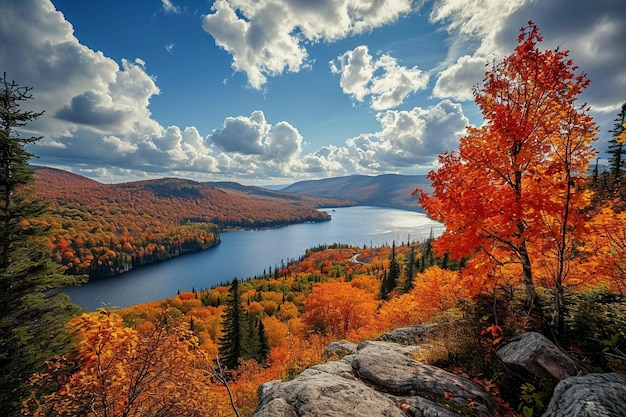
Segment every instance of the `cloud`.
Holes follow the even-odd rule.
[[[377,118],[381,128],[378,132],[362,134],[347,140],[344,147],[326,146],[301,158],[302,170],[308,173],[324,172],[339,175],[356,172],[374,174],[385,172],[413,173],[420,169],[432,169],[436,164],[438,155],[457,146],[459,138],[465,133],[465,129],[469,122],[463,113],[461,105],[447,100],[428,108],[417,107],[407,111],[390,110],[378,113]]]
[[[179,14],[180,10],[179,6],[175,5],[171,0],[161,0],[163,9],[166,13],[170,13]]]
[[[232,66],[234,70],[246,73],[250,86],[255,89],[261,89],[269,77],[277,76],[285,72],[297,72],[310,65],[305,45],[312,42],[335,41],[349,36],[366,32],[394,21],[411,11],[413,0],[380,0],[366,4],[349,0],[296,0],[288,2],[277,0],[268,0],[261,2],[253,0],[216,0],[211,9],[212,13],[203,16],[203,29],[214,38],[216,44],[232,55]]]
[[[362,167],[377,170],[384,170],[392,167],[396,168],[424,166],[432,166],[438,155],[456,147],[458,138],[464,134],[469,121],[464,115],[461,105],[448,100],[444,100],[436,105],[425,109],[417,107],[409,111],[390,110],[378,114],[377,118],[381,126],[381,130],[373,134],[359,136],[347,141],[347,145],[351,152],[357,155],[359,163]]]
[[[83,45],[75,38],[72,27],[47,0],[24,0],[4,9],[6,20],[0,27],[0,59],[9,75],[19,75],[21,84],[32,86],[36,92],[33,110],[47,109],[42,118],[29,127],[45,135],[34,151],[46,164],[59,167],[73,167],[74,171],[93,176],[106,175],[108,181],[176,175],[201,179],[218,175],[247,181],[277,178],[312,177],[407,170],[413,172],[420,167],[432,167],[438,153],[455,146],[459,131],[468,123],[460,106],[445,100],[435,106],[404,111],[388,110],[376,113],[381,130],[347,139],[342,146],[328,145],[307,153],[303,152],[304,139],[296,127],[284,120],[268,121],[263,111],[257,110],[246,116],[236,115],[224,119],[222,126],[203,137],[195,127],[162,126],[152,118],[149,108],[151,98],[160,92],[155,78],[148,73],[149,64],[138,58],[117,62]],[[371,57],[366,48],[350,50],[350,64],[361,72],[368,61],[372,72],[366,70],[361,82],[347,79],[348,67],[341,69],[346,91],[363,100],[369,99],[373,107],[387,109],[402,101],[413,89],[414,68],[401,67],[392,56]],[[305,1],[294,1],[288,6],[293,14],[296,9],[318,18],[299,29],[313,40],[315,32],[329,39],[364,30],[397,15],[393,10],[371,15],[372,22],[347,20],[340,25],[344,30],[322,24],[326,19],[339,21],[349,15],[345,8],[320,9]],[[242,45],[265,48],[279,36],[266,31],[243,38]],[[258,29],[235,15],[233,23],[247,25],[252,32]],[[277,15],[258,11],[256,21]],[[217,1],[215,8],[226,7],[227,3]],[[20,32],[21,27],[31,27],[32,31]],[[360,52],[363,63],[357,64],[356,58]],[[266,7],[276,7],[276,2],[270,1]]]
[[[367,46],[360,46],[351,51],[346,52],[335,60],[330,62],[331,71],[336,74],[341,74],[340,85],[344,93],[350,95],[358,101],[362,102],[370,93],[369,85],[374,75],[374,65],[372,62],[372,56],[369,54]]]
[[[340,85],[344,93],[349,95],[357,101],[362,102],[369,96],[371,107],[375,110],[386,110],[399,106],[412,93],[425,88],[428,83],[429,76],[417,67],[410,68],[399,65],[396,59],[387,54],[383,54],[376,60],[369,53],[368,46],[363,45],[345,53],[329,63],[332,73],[341,74]]]
[[[3,9],[3,20],[0,26],[0,58],[9,79],[16,79],[20,84],[33,87],[36,99],[23,104],[27,109],[38,110],[45,109],[43,116],[28,126],[46,137],[38,143],[34,152],[50,164],[109,165],[127,169],[166,173],[171,170],[213,172],[218,170],[217,163],[196,128],[163,127],[151,117],[149,106],[151,97],[160,93],[153,77],[146,72],[146,64],[140,57],[133,60],[122,59],[120,65],[100,52],[94,51],[81,44],[74,36],[72,27],[48,0],[23,0]],[[32,29],[23,31],[24,26]]]
[[[626,38],[626,2],[607,0],[598,0],[591,5],[583,0],[568,1],[558,0],[543,2],[528,0],[435,0],[429,19],[434,24],[442,24],[449,34],[451,43],[446,61],[441,63],[433,93],[435,97],[447,97],[462,101],[470,99],[471,88],[483,80],[485,69],[482,65],[500,60],[511,53],[516,45],[518,30],[531,20],[536,23],[544,36],[541,48],[568,50],[575,65],[583,69],[592,83],[582,96],[596,112],[616,112],[624,101],[623,93],[626,89],[626,55],[617,52],[616,47],[623,45]]]
[[[121,124],[124,119],[126,114],[123,109],[114,106],[110,96],[97,91],[90,90],[72,98],[70,104],[63,107],[55,112],[55,117],[60,119],[79,124],[90,125],[99,128],[109,128]]]
[[[203,29],[212,35],[216,44],[232,55],[232,68],[245,73],[252,88],[262,89],[271,77],[304,69],[320,57],[309,56],[313,43],[328,52],[326,44],[375,30],[421,8],[425,4],[433,5],[428,18],[434,29],[448,34],[447,53],[442,61],[425,68],[402,65],[401,45],[390,43],[390,53],[372,52],[365,44],[369,36],[355,37],[342,55],[333,49],[330,70],[337,75],[343,92],[356,102],[366,103],[372,110],[364,109],[379,125],[347,139],[315,148],[306,144],[298,128],[272,112],[259,110],[229,116],[215,124],[218,128],[203,136],[195,126],[163,126],[150,113],[150,101],[161,92],[149,61],[134,56],[116,61],[78,42],[71,25],[49,0],[25,0],[7,3],[0,26],[0,59],[9,78],[33,87],[36,100],[24,104],[27,109],[46,113],[27,128],[44,139],[32,150],[47,164],[69,168],[94,176],[107,176],[105,180],[174,175],[202,179],[221,175],[245,181],[281,178],[315,178],[356,173],[375,174],[384,172],[417,173],[435,167],[437,154],[454,149],[468,122],[460,103],[472,100],[471,89],[484,78],[485,65],[512,53],[519,29],[532,19],[540,26],[545,40],[541,47],[569,49],[575,64],[588,73],[592,82],[583,99],[612,119],[623,102],[626,89],[626,56],[620,49],[626,36],[626,2],[599,0],[590,8],[583,0],[539,2],[532,0],[435,0],[431,2],[390,0],[359,2],[352,0],[216,0],[210,13],[202,18]],[[432,102],[410,109],[397,109],[413,95],[427,88],[432,79]],[[171,1],[162,1],[162,10],[181,11]]]
[[[270,161],[275,164],[284,164],[300,154],[302,143],[302,137],[296,128],[285,122],[280,122],[273,126],[267,122],[262,111],[258,110],[252,113],[250,117],[240,116],[226,118],[222,128],[212,131],[207,137],[207,141],[225,152],[257,157],[259,161]]]
[[[440,98],[447,97],[451,97],[457,100],[464,101],[473,100],[473,89],[484,76],[486,69],[487,61],[486,57],[463,55],[452,65],[441,71],[433,89],[433,95]]]

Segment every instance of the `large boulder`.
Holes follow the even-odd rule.
[[[273,381],[262,385],[259,390],[260,400],[253,417],[272,417],[373,416],[398,417],[415,416],[452,417],[462,415],[493,415],[493,405],[487,393],[478,385],[468,380],[437,368],[423,364],[411,358],[410,354],[415,350],[415,346],[402,346],[392,343],[376,341],[359,343],[356,354],[309,368],[289,382]]]
[[[393,400],[362,383],[355,378],[351,371],[351,357],[346,357],[341,360],[315,366],[304,371],[293,380],[286,382],[273,381],[262,385],[260,389],[260,402],[254,414],[255,417],[324,417],[351,417],[372,416],[405,417],[404,413],[395,404]]]
[[[329,344],[325,349],[323,355],[326,358],[340,358],[344,356],[356,353],[357,348],[357,344],[352,342],[346,341],[336,341]]]
[[[458,409],[472,408],[485,415],[493,415],[494,407],[491,399],[483,387],[467,379],[430,365],[425,364],[411,358],[407,353],[407,349],[391,343],[366,341],[360,344],[352,364],[352,368],[357,376],[384,391],[397,396],[412,397],[416,396],[434,400],[449,405],[453,410],[458,404]]]
[[[384,333],[377,339],[381,341],[387,341],[405,345],[416,345],[425,341],[427,332],[430,329],[437,325],[430,324],[432,325],[413,326],[398,328],[386,333]]]
[[[545,412],[542,417],[593,417],[598,416],[615,417],[626,416],[626,376],[615,373],[591,374],[564,379],[557,384],[552,398]]]
[[[547,338],[541,334],[536,332],[527,332],[511,340],[504,346],[497,351],[497,355],[506,365],[533,376],[539,379],[544,378],[548,378],[558,381],[577,375],[577,366],[573,359],[572,359],[555,345]]]

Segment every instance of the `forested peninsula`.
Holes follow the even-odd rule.
[[[220,243],[220,232],[234,228],[256,228],[277,227],[305,221],[317,222],[330,220],[330,215],[316,208],[324,206],[340,206],[353,204],[350,202],[327,198],[320,198],[289,193],[272,192],[254,187],[216,187],[189,180],[171,178],[114,184],[105,184],[62,170],[44,167],[35,167],[35,182],[33,198],[49,205],[45,215],[38,222],[54,231],[47,237],[53,260],[62,265],[66,273],[72,275],[87,275],[90,279],[117,275],[138,266],[213,247]]]

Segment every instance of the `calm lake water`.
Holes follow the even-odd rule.
[[[72,302],[92,311],[103,306],[127,307],[136,304],[175,296],[178,292],[204,289],[228,282],[234,278],[246,278],[258,275],[284,262],[301,257],[307,249],[322,244],[344,243],[359,246],[380,246],[394,242],[421,241],[427,239],[432,231],[436,237],[443,231],[443,226],[420,213],[402,210],[360,206],[347,208],[323,209],[332,215],[332,220],[328,222],[297,224],[274,229],[242,231],[233,231],[221,234],[222,241],[218,246],[201,252],[180,256],[167,261],[143,266],[117,276],[92,281],[82,286],[66,288],[63,292],[69,295]]]

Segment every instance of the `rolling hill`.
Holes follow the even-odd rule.
[[[280,190],[284,192],[312,195],[317,197],[347,199],[355,201],[357,205],[364,205],[396,208],[415,211],[422,211],[416,202],[418,198],[411,193],[418,187],[428,193],[431,189],[430,182],[425,175],[406,175],[386,174],[377,176],[353,175],[349,176],[297,182]]]
[[[274,191],[226,183],[219,187],[188,180],[170,178],[114,184],[105,184],[62,170],[35,166],[35,184],[33,198],[47,203],[49,207],[44,217],[44,224],[52,229],[49,241],[53,259],[64,266],[69,274],[87,274],[91,277],[115,275],[142,264],[163,260],[185,253],[205,249],[219,243],[219,232],[229,228],[250,228],[273,227],[305,221],[322,221],[331,219],[327,213],[316,211],[316,207],[350,205],[354,203],[341,200]]]

